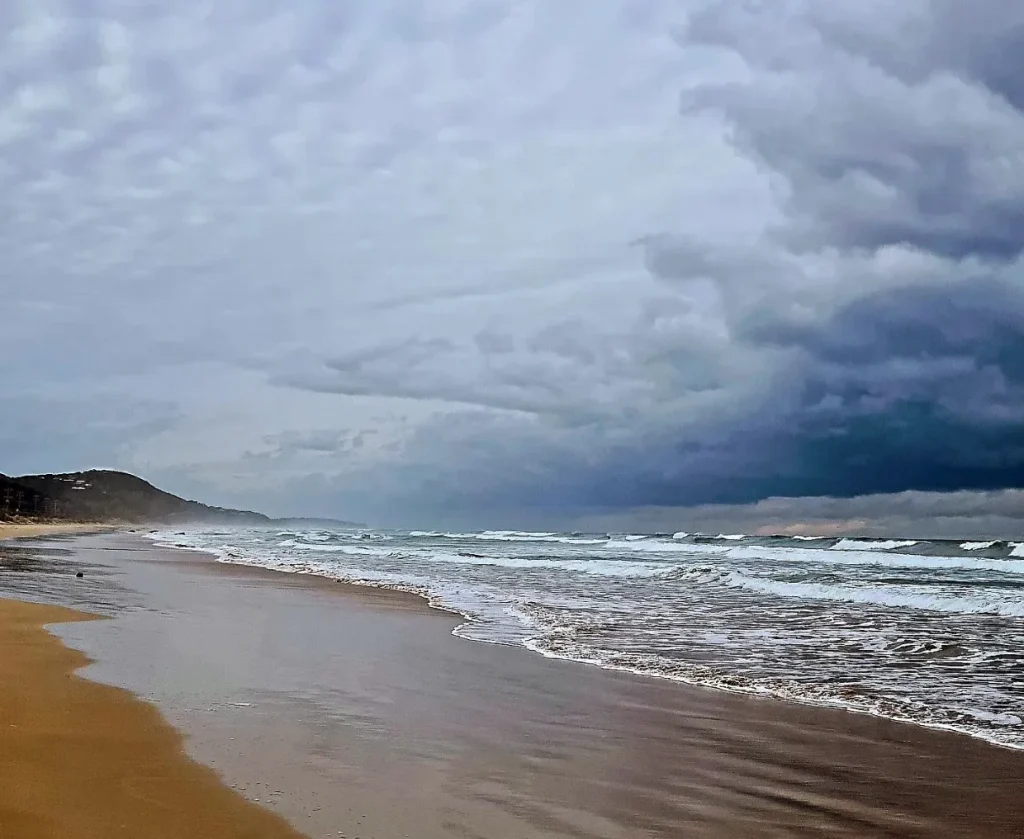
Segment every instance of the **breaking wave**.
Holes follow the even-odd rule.
[[[833,550],[869,550],[887,551],[914,546],[919,543],[914,540],[880,540],[876,541],[849,539],[841,539],[832,546]]]
[[[416,592],[434,604],[466,617],[455,633],[471,640],[524,646],[541,654],[723,689],[836,706],[959,731],[1006,746],[1024,747],[1024,544],[997,540],[963,541],[848,538],[800,535],[558,533],[547,531],[495,530],[475,532],[321,530],[168,531],[151,535],[163,544],[208,551],[220,561],[325,576],[354,583]]]

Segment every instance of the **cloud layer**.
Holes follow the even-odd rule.
[[[132,4],[17,3],[0,16],[0,282],[3,286],[0,435],[8,472],[98,464],[126,466],[210,500],[390,521],[643,519],[643,510],[757,502],[780,496],[876,497],[879,493],[991,491],[1024,486],[1024,297],[1021,292],[1024,221],[1024,13],[1002,2],[859,2],[760,4],[729,2],[353,2]]]

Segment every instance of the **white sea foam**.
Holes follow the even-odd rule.
[[[789,598],[835,601],[885,607],[908,608],[968,615],[988,614],[1009,617],[1024,617],[1024,601],[1019,598],[1003,598],[996,596],[944,594],[937,593],[929,587],[901,586],[876,587],[781,581],[769,578],[753,577],[733,571],[726,578],[726,584],[737,588]]]
[[[865,550],[888,551],[912,546],[919,543],[915,540],[888,540],[882,541],[847,539],[842,539],[832,546],[831,550]]]
[[[330,554],[336,553],[357,556],[364,556],[383,557],[390,556],[396,553],[391,547],[374,547],[367,545],[319,544],[309,544],[297,543],[291,548],[303,551]]]
[[[519,542],[526,543],[535,542],[590,545],[606,543],[607,539],[601,538],[590,538],[539,532],[535,533],[515,531],[486,531],[479,533],[446,533],[440,534],[417,531],[417,534],[457,540],[473,540],[489,542]]]
[[[989,541],[987,542],[964,542],[959,546],[962,550],[969,551],[985,550],[993,547],[999,542],[995,541]]]
[[[571,545],[597,545],[606,544],[608,540],[603,538],[589,538],[566,536],[535,536],[531,537],[519,536],[508,536],[506,537],[481,537],[482,541],[528,542],[553,543]]]
[[[982,711],[960,710],[957,715],[989,724],[980,729],[949,720],[949,713],[938,712],[918,703],[900,702],[888,698],[835,692],[829,686],[786,679],[763,680],[739,678],[712,668],[679,661],[669,661],[653,656],[623,654],[589,648],[580,644],[554,642],[544,637],[527,639],[524,646],[548,658],[567,660],[610,669],[686,683],[733,693],[772,697],[801,704],[831,707],[934,729],[967,733],[996,745],[1024,750],[1024,741],[1018,736],[1007,737],[992,732],[988,725],[1012,727],[1024,724],[1016,714],[996,714]]]
[[[531,570],[558,570],[591,575],[615,577],[651,577],[668,575],[677,570],[679,566],[672,564],[618,560],[533,558],[526,556],[495,556],[431,552],[417,558],[429,562],[461,565],[488,566],[497,568]]]
[[[719,533],[715,538],[721,540],[734,541],[738,541],[747,538],[747,536],[743,534],[725,534]]]
[[[1010,574],[1024,574],[1024,562],[1012,559],[973,557],[951,557],[888,553],[877,551],[860,551],[848,550],[836,552],[831,549],[799,548],[756,546],[738,546],[726,550],[724,555],[732,559],[775,563],[784,562],[809,563],[838,566],[875,566],[896,569],[916,569],[980,571],[984,570]],[[703,548],[707,546],[690,546],[696,548]]]
[[[1013,557],[1024,557],[1024,543],[1013,543],[1012,548],[1009,555]]]
[[[680,540],[690,537],[690,533],[680,531],[673,534],[673,539]]]
[[[898,541],[848,540],[845,549],[829,549],[834,539],[814,545],[723,538],[691,544],[681,532],[677,538],[626,535],[599,537],[508,530],[469,534],[419,530],[410,534],[315,531],[320,540],[295,531],[162,532],[160,543],[210,551],[221,561],[323,576],[352,583],[413,592],[468,619],[454,633],[475,641],[526,645],[542,654],[731,690],[840,707],[967,733],[1024,749],[1024,682],[1017,676],[1024,640],[1024,548],[1012,542],[1013,558],[996,558],[982,554],[948,556],[892,552]]]
[[[603,543],[604,549],[643,553],[693,553],[693,545],[672,541],[655,540],[651,539],[642,541],[631,541],[614,539]]]
[[[1004,726],[1018,726],[1024,724],[1024,720],[1015,714],[1007,713],[993,713],[982,710],[969,709],[961,709],[961,712],[976,719],[991,723],[995,725]]]

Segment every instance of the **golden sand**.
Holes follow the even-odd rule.
[[[213,771],[187,758],[179,734],[164,722],[155,708],[120,689],[93,683],[72,674],[89,661],[83,654],[66,648],[43,628],[44,624],[91,619],[88,615],[60,608],[0,600],[0,839],[113,839],[148,839],[182,837],[189,839],[255,839],[259,837],[297,839],[300,835],[278,817],[248,801],[221,783]]]
[[[113,529],[108,525],[75,523],[59,524],[24,524],[0,523],[0,540],[7,539],[27,538],[51,535],[74,534],[90,533],[104,530]]]

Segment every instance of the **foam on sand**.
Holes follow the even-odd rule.
[[[1014,671],[1024,639],[1024,549],[1001,542],[989,551],[960,549],[961,543],[824,537],[817,541],[753,536],[726,539],[627,534],[595,536],[509,530],[422,536],[389,531],[370,543],[364,535],[338,531],[328,539],[306,541],[301,533],[286,539],[250,532],[180,534],[162,537],[183,547],[201,547],[228,561],[424,594],[432,604],[466,616],[455,634],[476,641],[522,646],[562,657],[729,689],[745,684],[751,692],[850,708],[957,730],[1017,748],[1024,747],[1024,727],[968,715],[957,709],[971,707],[992,715],[1016,714],[1024,686]],[[844,684],[856,684],[856,696],[835,692]]]

